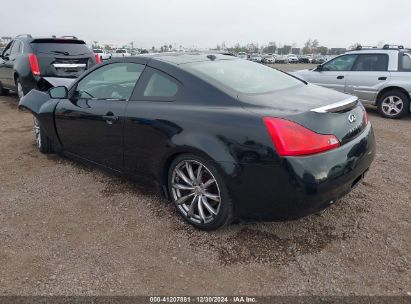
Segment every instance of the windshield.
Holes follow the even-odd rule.
[[[116,50],[116,53],[126,53],[126,51],[124,50]]]
[[[94,49],[93,52],[96,53],[103,53],[103,51],[99,49]]]
[[[301,85],[303,82],[293,77],[269,67],[248,61],[237,59],[239,60],[220,60],[214,61],[193,63],[185,65],[186,70],[187,70],[200,78],[212,84],[216,83],[240,93],[251,94],[261,94]]]

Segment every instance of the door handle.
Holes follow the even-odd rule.
[[[340,75],[341,76],[337,76],[337,79],[344,79],[344,76]]]
[[[387,80],[387,77],[380,77],[377,79],[383,81]]]
[[[101,117],[108,123],[106,124],[114,124],[112,123],[119,120],[119,117],[114,115],[112,112],[109,112],[105,115]]]

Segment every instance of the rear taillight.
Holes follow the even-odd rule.
[[[95,54],[96,64],[101,64],[102,62],[99,54]]]
[[[296,123],[283,119],[277,118],[265,117],[264,121],[270,136],[280,156],[297,156],[314,154],[333,149],[340,146],[340,142],[335,135],[329,134],[325,135],[314,132]]]
[[[30,53],[28,57],[30,66],[31,68],[32,74],[38,76],[40,75],[40,70],[36,54]]]

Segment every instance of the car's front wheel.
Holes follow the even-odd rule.
[[[410,105],[410,100],[408,96],[402,92],[397,90],[393,90],[385,93],[379,98],[378,105],[378,109],[381,115],[386,118],[398,119],[409,113]]]
[[[176,158],[171,164],[168,175],[168,187],[170,196],[173,203],[181,215],[187,222],[196,227],[205,230],[213,230],[230,223],[233,218],[233,211],[232,202],[223,179],[214,165],[210,162],[200,157],[190,154],[185,154]]]
[[[54,152],[52,142],[49,138],[44,132],[43,128],[41,127],[40,123],[36,117],[34,117],[34,132],[36,141],[36,145],[40,152],[44,153],[45,154],[53,153]]]

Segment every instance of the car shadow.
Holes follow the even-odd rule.
[[[255,263],[281,266],[298,261],[301,256],[320,252],[324,250],[331,244],[349,240],[356,233],[361,212],[367,212],[361,208],[342,206],[351,204],[347,201],[343,200],[321,214],[309,216],[298,220],[279,222],[242,223],[234,224],[212,232],[203,232],[186,225],[176,225],[176,231],[185,234],[193,250],[201,252],[210,251],[216,254],[220,263],[224,265],[246,264]],[[345,223],[343,227],[333,224],[336,219]],[[350,208],[357,209],[357,214],[350,213]]]

